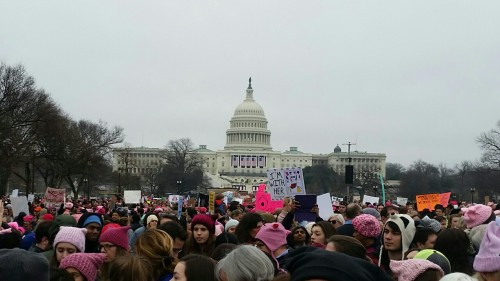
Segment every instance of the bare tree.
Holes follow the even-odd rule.
[[[171,140],[166,146],[165,153],[160,157],[165,158],[166,162],[162,169],[160,177],[160,187],[164,190],[183,192],[194,188],[203,184],[203,167],[204,161],[202,155],[195,151],[194,146],[190,139],[186,138],[176,140]]]
[[[482,160],[486,163],[496,168],[500,168],[500,120],[497,123],[497,128],[493,129],[488,132],[484,132],[478,137],[477,141],[483,151]]]
[[[58,108],[48,95],[41,89],[36,88],[34,79],[26,73],[24,67],[20,65],[12,67],[1,64],[0,67],[0,194],[5,194],[7,184],[12,172],[25,182],[27,187],[32,184],[33,167],[32,163],[36,152],[33,148],[33,143],[36,142],[36,128],[42,123],[47,121],[47,116],[53,112],[58,110]]]

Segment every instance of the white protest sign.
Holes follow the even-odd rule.
[[[173,208],[173,204],[177,204],[179,200],[179,195],[170,195],[168,196],[168,200],[171,208],[172,206]]]
[[[29,202],[33,203],[34,199],[34,194],[28,194],[28,202]]]
[[[124,198],[125,204],[137,204],[141,202],[142,194],[141,195],[141,190],[125,190],[124,193]]]
[[[28,201],[26,197],[24,196],[20,196],[22,197],[15,197],[11,198],[11,204],[14,217],[18,216],[20,212],[24,212],[25,214],[29,214],[29,210]]]
[[[58,206],[65,203],[65,189],[58,189],[47,187],[47,189],[45,195],[45,204],[50,207],[51,206]]]
[[[287,196],[293,196],[301,194],[305,196],[306,192],[305,185],[302,170],[302,168],[298,167],[300,168],[288,168],[284,170],[285,178],[285,184],[287,188]]]
[[[12,189],[12,193],[10,197],[18,197],[18,194],[19,190],[18,189],[14,189],[13,191]]]
[[[287,168],[283,169],[272,169],[268,170],[267,175],[267,185],[268,193],[270,194],[273,201],[282,200],[286,197],[292,197],[296,195],[302,194],[306,194],[305,186],[304,182],[303,173],[301,168]]]
[[[235,198],[232,200],[239,202],[241,205],[243,203],[243,199],[241,198]]]
[[[328,220],[329,217],[334,214],[332,206],[332,202],[331,200],[330,193],[326,193],[321,195],[317,196],[317,203],[319,210],[319,216],[324,220]]]
[[[272,200],[282,200],[287,196],[283,170],[279,169],[273,169],[267,171],[267,188]]]
[[[379,197],[375,197],[366,195],[364,195],[363,200],[361,203],[363,204],[365,203],[378,204],[379,200]]]
[[[408,198],[398,197],[397,198],[397,204],[401,206],[405,206],[408,200]]]

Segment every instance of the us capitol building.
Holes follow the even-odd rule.
[[[201,144],[195,151],[203,156],[205,161],[204,168],[206,176],[208,176],[213,187],[219,187],[223,188],[232,187],[251,193],[257,190],[259,184],[267,182],[267,169],[294,167],[304,167],[314,165],[329,165],[337,174],[344,174],[346,166],[349,162],[349,156],[352,160],[351,164],[354,166],[354,177],[359,176],[359,171],[368,171],[379,172],[385,177],[385,165],[386,157],[385,153],[345,152],[337,145],[332,152],[325,154],[314,154],[301,152],[295,146],[284,152],[273,151],[271,145],[271,133],[267,127],[268,123],[263,108],[254,100],[250,77],[245,100],[237,106],[231,119],[229,128],[226,132],[226,144],[223,150],[214,151]],[[136,148],[114,148],[113,153],[113,172],[127,168],[130,174],[139,175],[146,173],[150,169],[156,169],[164,160],[159,156],[164,153],[165,149],[140,147]],[[123,160],[123,153],[128,153],[128,163],[126,166]]]

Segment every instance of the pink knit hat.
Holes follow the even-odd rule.
[[[215,223],[211,216],[210,215],[200,214],[199,214],[194,216],[191,222],[191,229],[193,232],[194,227],[196,224],[200,224],[204,225],[208,229],[210,233],[215,233]]]
[[[70,268],[74,268],[78,270],[81,274],[85,276],[87,281],[95,281],[99,268],[101,267],[105,259],[106,255],[99,253],[77,253],[70,255],[66,256],[61,262],[59,268],[65,269]]]
[[[69,227],[61,226],[59,231],[56,236],[53,244],[55,249],[58,243],[64,242],[69,243],[75,246],[79,251],[80,252],[84,252],[85,248],[85,234],[87,233],[87,229],[85,228]]]
[[[374,216],[366,214],[361,214],[363,215],[356,216],[352,221],[355,231],[362,235],[366,237],[373,237],[371,238],[378,237],[381,233],[381,229],[380,222]]]
[[[131,227],[125,226],[123,227],[109,227],[105,232],[101,232],[100,239],[99,237],[99,242],[107,242],[113,244],[122,248],[126,250],[129,250],[128,236],[127,233],[130,228]]]
[[[484,223],[487,220],[491,217],[493,210],[489,207],[482,204],[477,204],[475,205],[467,208],[463,208],[461,209],[464,214],[464,220],[466,224],[467,228],[472,228]]]
[[[478,254],[476,255],[473,266],[475,271],[480,272],[495,272],[500,270],[500,218],[497,218],[496,221],[493,221],[488,224],[486,232],[481,242]]]
[[[261,227],[255,238],[261,241],[268,247],[271,252],[273,252],[283,245],[287,244],[287,239],[288,231],[284,228],[282,224],[278,223],[268,223]]]
[[[400,260],[402,261],[392,260],[390,262],[390,267],[393,273],[397,278],[398,281],[412,281],[416,279],[420,275],[429,269],[433,269],[439,271],[443,276],[444,273],[440,266],[428,260],[418,259],[411,259],[407,260]]]

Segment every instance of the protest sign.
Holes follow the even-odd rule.
[[[180,220],[180,218],[182,214],[183,201],[183,197],[181,196],[180,195],[178,202],[177,216]]]
[[[272,169],[268,170],[267,177],[267,184],[269,192],[271,196],[272,200],[281,200],[287,197],[292,197],[299,194],[306,194],[304,181],[303,177],[303,173],[301,168],[286,168],[284,169]]]
[[[317,196],[317,202],[319,210],[319,216],[324,220],[328,220],[329,217],[334,213],[333,211],[331,198],[330,193],[327,193]]]
[[[273,213],[277,208],[281,208],[283,205],[282,200],[272,200],[270,194],[265,192],[266,185],[264,184],[260,184],[258,190],[255,195],[256,200],[255,201],[255,209],[258,210],[265,212]]]
[[[406,206],[406,204],[408,200],[408,198],[398,197],[397,198],[397,205],[402,206]]]
[[[48,187],[47,188],[45,194],[45,204],[50,207],[54,206],[58,207],[60,204],[64,204],[65,202],[65,189],[59,189]]]
[[[173,207],[174,204],[178,204],[179,198],[181,196],[177,195],[170,195],[168,196],[168,200],[171,208],[172,207]]]
[[[363,201],[361,202],[362,204],[369,203],[373,205],[377,205],[379,202],[379,197],[375,197],[366,195],[363,196]]]
[[[18,216],[20,212],[24,212],[25,214],[29,214],[29,210],[28,201],[26,197],[24,196],[20,196],[22,197],[13,197],[11,198],[11,202],[12,210],[14,217]]]
[[[212,215],[213,214],[215,209],[215,192],[211,191],[210,193],[209,191],[209,203],[208,201],[209,211]]]
[[[440,196],[440,204],[446,208],[448,205],[449,200],[451,195],[451,192],[446,192],[448,193],[441,193]]]
[[[440,204],[440,194],[425,194],[421,195],[417,195],[416,197],[417,209],[418,211],[422,211],[425,209],[434,210],[434,206],[437,204]]]
[[[137,204],[141,202],[141,190],[125,190],[124,193],[124,200],[126,204]]]
[[[34,199],[34,194],[28,194],[28,202],[29,202],[33,203]]]
[[[279,169],[271,169],[273,170],[268,170],[267,175],[267,184],[270,195],[273,201],[274,200],[282,200],[287,196],[285,183],[283,170]]]

